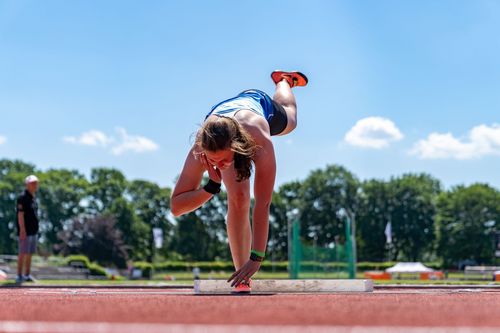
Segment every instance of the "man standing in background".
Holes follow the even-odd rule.
[[[37,242],[37,235],[39,227],[38,212],[38,207],[35,196],[38,188],[38,177],[31,175],[25,178],[25,191],[17,199],[16,210],[17,208],[17,228],[19,239],[19,245],[18,266],[16,283],[20,284],[24,281],[29,282],[35,282],[35,279],[32,277],[30,272],[32,255],[36,252]],[[24,276],[23,273],[23,267],[24,269]]]

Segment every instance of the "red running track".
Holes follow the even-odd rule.
[[[463,289],[441,290],[403,289],[377,290],[373,293],[337,294],[288,294],[241,296],[224,295],[208,296],[193,295],[191,290],[157,289],[76,289],[0,288],[0,322],[81,322],[193,324],[234,325],[291,325],[415,327],[497,327],[500,331],[500,289]]]

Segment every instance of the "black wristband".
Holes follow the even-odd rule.
[[[216,194],[220,192],[221,188],[221,183],[218,183],[214,181],[211,179],[209,179],[209,180],[205,186],[202,188],[207,192],[215,195]]]
[[[264,260],[264,257],[260,256],[259,257],[256,253],[252,252],[251,252],[250,256],[250,260],[254,261],[261,262]]]

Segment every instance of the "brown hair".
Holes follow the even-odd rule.
[[[196,135],[195,145],[203,150],[212,152],[229,149],[234,152],[234,167],[236,171],[236,180],[239,182],[250,178],[252,167],[252,160],[255,155],[257,149],[257,145],[252,137],[237,121],[230,117],[218,116],[219,119],[206,121]]]

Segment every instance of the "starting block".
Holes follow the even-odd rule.
[[[296,280],[252,280],[252,293],[315,293],[356,292],[373,292],[373,281],[369,279],[320,279],[316,280],[310,279]],[[235,291],[226,280],[194,280],[194,289],[196,294],[227,294]]]

